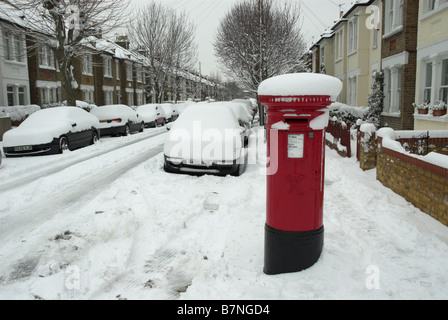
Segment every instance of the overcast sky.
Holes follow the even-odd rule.
[[[245,0],[156,0],[171,8],[188,13],[191,19],[197,27],[197,35],[196,40],[198,44],[199,58],[202,74],[209,75],[213,72],[220,72],[214,54],[213,43],[216,31],[221,20],[232,7],[235,4]],[[338,4],[343,4],[342,9],[347,9],[353,0],[275,0],[278,1],[296,1],[301,3],[303,18],[303,30],[304,36],[309,46],[312,42],[317,40],[326,28],[333,25],[333,23],[339,16],[339,9]],[[150,0],[131,0],[131,7],[144,5]],[[196,69],[199,70],[199,63]]]

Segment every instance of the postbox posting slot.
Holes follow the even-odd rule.
[[[308,123],[309,119],[305,118],[297,118],[293,119],[289,118],[290,119],[286,119],[286,123]]]

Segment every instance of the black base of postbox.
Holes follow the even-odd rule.
[[[284,273],[297,272],[311,267],[320,257],[322,251],[324,238],[324,226],[316,230],[302,232],[296,232],[277,230],[265,224],[265,244],[264,267],[264,273],[271,275]]]

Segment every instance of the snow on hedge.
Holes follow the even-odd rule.
[[[12,121],[21,121],[25,119],[30,115],[42,109],[37,105],[24,105],[22,106],[16,106],[0,107],[0,117],[10,117]]]

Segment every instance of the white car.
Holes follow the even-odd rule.
[[[178,113],[173,108],[173,106],[174,105],[165,103],[161,105],[165,113],[166,122],[168,123],[174,121],[176,118],[177,120]]]
[[[126,105],[109,105],[107,106],[103,106],[91,109],[90,113],[97,117],[100,123],[100,129],[101,135],[128,135],[132,132],[141,132],[144,130],[145,124],[136,111]]]
[[[6,132],[3,137],[3,149],[6,157],[12,157],[32,155],[54,154],[61,153],[66,150],[72,150],[96,143],[100,136],[99,129],[99,122],[97,118],[78,107],[57,107],[55,108],[43,109],[32,114],[18,127]]]
[[[247,129],[239,125],[238,120],[228,103],[213,103],[211,104],[199,104],[190,106],[183,111],[176,122],[172,126],[165,140],[164,151],[165,160],[164,165],[164,171],[174,173],[201,174],[232,175],[239,176],[245,171],[247,163]]]
[[[159,104],[148,104],[140,106],[136,109],[136,111],[145,123],[145,127],[156,127],[160,125],[164,125],[166,120],[165,119],[165,112],[161,105]]]

